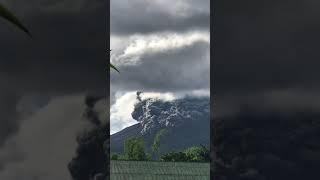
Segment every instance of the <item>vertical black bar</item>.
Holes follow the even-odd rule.
[[[214,13],[215,15],[214,6],[214,0],[211,0],[210,3],[210,152],[211,156],[210,167],[210,178],[211,180],[214,179],[214,160],[215,156],[214,149],[214,140],[215,134],[214,127],[214,107],[215,101],[214,96],[215,98],[214,85],[214,60],[213,56],[214,52],[214,46],[213,46],[215,38],[214,37]]]
[[[107,71],[106,91],[106,106],[107,104],[106,109],[108,113],[106,118],[107,118],[107,128],[106,134],[107,132],[108,140],[104,143],[106,143],[108,160],[106,163],[107,163],[107,169],[106,167],[107,174],[107,178],[105,179],[109,180],[110,178],[110,71],[109,64],[107,64]],[[106,22],[107,48],[106,50],[107,54],[107,63],[110,63],[110,1],[108,0],[106,2],[106,14],[107,14],[106,18]]]

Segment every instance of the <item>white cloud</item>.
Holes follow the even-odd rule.
[[[115,103],[111,106],[110,113],[110,134],[112,134],[119,131],[126,127],[130,126],[137,123],[131,116],[131,112],[132,112],[134,108],[134,104],[136,103],[136,93],[134,92],[129,92],[117,98]],[[119,93],[117,93],[116,96],[119,96]]]
[[[142,101],[143,100],[149,98],[156,98],[166,101],[171,101],[177,98],[176,97],[173,93],[166,93],[150,92],[145,92],[141,94]]]
[[[119,48],[121,39],[116,37],[111,38],[111,45],[113,45],[117,48],[114,51],[111,56],[111,60],[114,64],[121,65],[136,65],[140,63],[141,57],[148,54],[165,53],[171,54],[170,53],[171,50],[175,50],[190,46],[198,42],[203,42],[210,43],[210,36],[209,32],[194,31],[196,32],[190,32],[182,34],[167,32],[148,35],[133,35],[129,37],[126,42],[122,40],[122,48]]]
[[[135,103],[137,102],[137,99],[136,92],[118,92],[116,95],[116,101],[111,107],[110,114],[111,112],[110,119],[110,134],[113,134],[125,128],[135,124],[138,122],[132,118],[131,113],[133,112]],[[172,93],[163,93],[151,92],[147,92],[142,94],[141,95],[142,99],[151,98],[158,98],[166,101],[170,101],[176,98],[174,96]]]
[[[210,95],[210,89],[197,89],[199,90],[185,91],[179,91],[178,94],[177,92],[175,96],[178,98],[184,98],[185,96],[200,97],[209,97]]]

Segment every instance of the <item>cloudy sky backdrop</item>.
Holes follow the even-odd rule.
[[[116,132],[126,127],[136,123],[136,121],[132,119],[131,114],[136,98],[136,91],[141,91],[145,92],[143,97],[160,97],[168,100],[181,97],[187,94],[191,94],[199,96],[208,96],[210,84],[210,0],[179,0],[175,1],[163,0],[137,0],[133,1],[125,0],[111,0],[110,35],[111,61],[117,66],[121,73],[111,72],[111,90],[110,94],[111,108],[111,134]]]

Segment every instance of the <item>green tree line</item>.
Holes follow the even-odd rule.
[[[166,135],[166,130],[164,129],[158,132],[155,136],[154,141],[151,148],[153,154],[158,156],[152,156],[155,157],[159,157],[158,161],[171,162],[210,162],[210,152],[208,148],[202,145],[198,146],[193,146],[182,151],[174,151],[160,155],[159,153],[161,138]],[[138,161],[145,161],[158,160],[152,158],[151,154],[147,153],[145,149],[145,143],[142,137],[136,137],[130,138],[125,140],[124,145],[124,149],[123,154],[111,154],[111,160],[117,160]]]

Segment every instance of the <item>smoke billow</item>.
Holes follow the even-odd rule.
[[[213,144],[215,156],[214,161],[215,170],[212,176],[217,179],[236,180],[260,179],[265,180],[269,179],[280,180],[284,179],[297,180],[304,178],[314,180],[318,177],[318,168],[320,164],[320,147],[318,141],[320,137],[320,114],[315,112],[303,111],[291,113],[271,112],[258,112],[249,108],[243,110],[231,117],[226,117],[215,119],[214,129]]]
[[[23,179],[28,180],[40,179],[45,180],[54,180],[58,179],[65,180],[70,180],[70,174],[68,170],[67,165],[71,158],[74,156],[77,145],[76,139],[77,135],[85,129],[91,128],[91,123],[83,118],[83,112],[85,108],[83,101],[83,95],[73,95],[53,98],[45,105],[32,114],[21,120],[15,134],[8,137],[0,150],[0,179],[11,180],[19,180]]]
[[[73,179],[76,180],[85,180],[101,178],[106,178],[107,174],[109,155],[109,122],[101,122],[98,112],[94,108],[96,104],[103,97],[96,97],[88,96],[85,101],[86,105],[85,118],[94,126],[88,130],[81,133],[77,138],[78,146],[76,150],[76,155],[71,161],[68,165],[69,170]]]
[[[0,92],[0,110],[1,118],[0,123],[1,121],[0,132],[0,147],[4,144],[5,140],[18,129],[18,115],[16,111],[16,106],[19,100],[19,95],[16,94],[11,92]]]

